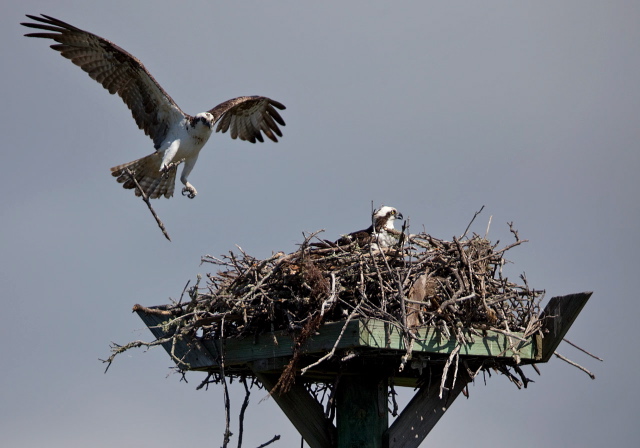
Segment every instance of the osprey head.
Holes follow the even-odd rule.
[[[214,119],[213,115],[209,112],[202,112],[194,116],[191,123],[193,127],[196,127],[201,124],[206,126],[210,129],[211,129],[213,125]]]
[[[382,227],[390,229],[394,229],[394,223],[395,219],[403,220],[403,215],[397,211],[399,210],[389,206],[383,206],[374,212],[373,219],[375,223],[375,228],[377,229]]]

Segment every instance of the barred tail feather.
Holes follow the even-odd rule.
[[[123,184],[124,189],[135,189],[136,196],[141,196],[133,181],[125,170],[126,167],[131,171],[141,187],[147,196],[152,199],[160,198],[162,196],[169,198],[173,196],[177,166],[174,165],[164,172],[160,171],[160,167],[162,162],[162,153],[153,153],[153,154],[131,162],[116,166],[111,169],[112,176],[117,177],[117,181]]]

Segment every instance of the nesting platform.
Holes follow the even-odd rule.
[[[163,345],[181,370],[222,372],[226,375],[247,375],[257,377],[268,390],[272,390],[297,349],[300,355],[295,384],[284,394],[273,393],[273,397],[311,447],[319,448],[356,446],[387,447],[417,447],[472,378],[467,374],[495,361],[514,366],[547,362],[550,358],[592,293],[586,292],[551,298],[542,314],[543,329],[527,339],[522,334],[480,330],[463,330],[469,342],[461,345],[456,339],[449,339],[440,329],[429,327],[416,328],[409,339],[393,325],[376,319],[354,319],[347,321],[326,323],[300,347],[296,347],[295,336],[284,331],[260,334],[252,337],[203,340],[198,338],[172,337],[176,330],[169,324],[173,317],[163,306],[148,308],[138,306],[134,309],[158,340],[169,338]],[[321,406],[302,386],[302,382],[322,382],[339,385],[337,396],[337,426],[327,419]],[[387,394],[389,384],[419,388],[413,399],[392,425],[388,426]],[[457,376],[457,380],[445,388],[447,393],[440,399],[442,368],[431,370],[432,366],[444,365],[455,349],[466,367]],[[333,349],[334,356],[308,369],[299,377],[300,370],[312,365]],[[409,352],[409,357],[402,371],[398,368]],[[407,342],[413,340],[408,351]]]

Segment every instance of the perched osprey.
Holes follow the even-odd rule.
[[[137,124],[153,141],[156,152],[140,159],[111,168],[112,175],[127,189],[133,189],[135,184],[125,170],[129,168],[148,198],[171,197],[174,191],[177,166],[185,161],[180,179],[184,186],[182,193],[193,199],[198,192],[187,180],[197,160],[200,151],[211,135],[214,124],[219,123],[215,132],[230,130],[231,137],[252,142],[264,141],[261,132],[274,142],[282,135],[278,125],[286,125],[276,109],[285,110],[285,105],[263,96],[247,96],[230,99],[207,111],[193,116],[184,113],[147,70],[139,60],[110,41],[49,16],[43,14],[42,17],[26,15],[31,19],[42,23],[21,23],[27,27],[47,31],[28,34],[24,36],[51,39],[59,43],[50,46],[80,67],[112,94],[117,93],[129,108]],[[136,187],[136,196],[141,195]]]
[[[345,235],[336,242],[337,245],[346,245],[356,241],[361,248],[370,244],[373,250],[391,247],[398,243],[401,232],[394,228],[394,223],[396,219],[402,220],[403,216],[395,208],[387,206],[383,206],[374,212],[372,218],[372,224],[369,228]]]

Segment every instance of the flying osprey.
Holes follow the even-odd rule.
[[[80,67],[112,94],[117,93],[129,108],[137,124],[153,141],[156,152],[140,159],[111,168],[112,175],[127,189],[133,189],[135,184],[127,172],[128,168],[149,198],[171,197],[174,191],[177,166],[185,161],[180,179],[184,186],[182,193],[193,199],[198,192],[187,180],[197,160],[200,151],[211,135],[214,125],[218,123],[216,132],[230,131],[230,137],[252,142],[264,141],[262,133],[274,142],[283,135],[277,125],[286,125],[276,109],[285,110],[285,105],[263,96],[247,96],[230,99],[207,111],[194,116],[184,113],[158,83],[139,60],[110,41],[49,16],[43,14],[42,17],[27,15],[30,19],[43,23],[21,23],[27,27],[47,31],[28,34],[24,36],[51,39],[59,43],[50,46]],[[142,195],[136,187],[135,195]]]
[[[369,228],[345,235],[335,243],[340,246],[350,244],[356,241],[360,247],[364,247],[370,244],[373,250],[391,247],[397,244],[402,233],[394,228],[394,223],[396,219],[402,220],[403,216],[395,208],[387,206],[383,206],[374,212],[372,218],[372,224]]]

